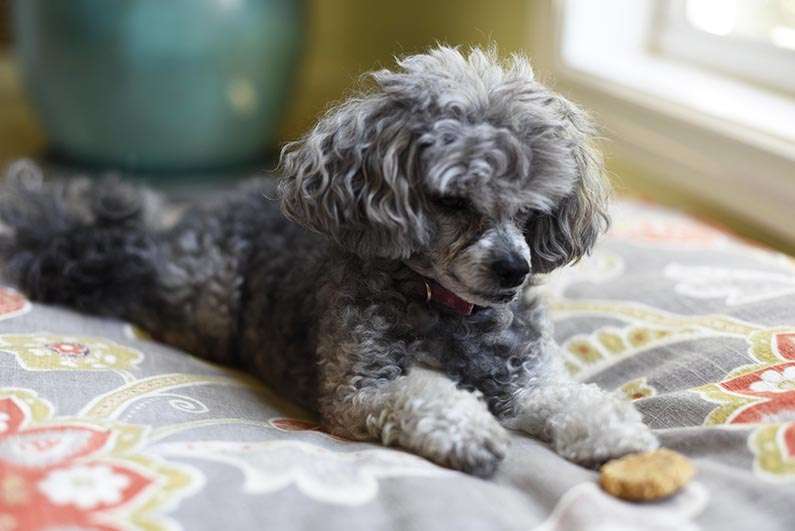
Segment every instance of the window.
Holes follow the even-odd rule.
[[[795,0],[658,0],[658,4],[653,31],[650,36],[650,46],[652,50],[665,56],[676,58],[772,89],[795,93]]]
[[[753,69],[769,82],[795,81],[795,64],[791,50],[738,37],[718,36],[699,29],[679,16],[691,1],[659,0],[562,0],[560,4],[557,61],[557,74],[587,85],[608,83],[610,90],[625,92],[630,99],[640,100],[643,105],[678,113],[686,119],[721,128],[726,133],[768,149],[795,156],[795,106],[792,93],[770,90],[722,71],[740,64]],[[717,0],[721,7],[730,3],[749,4],[756,0]],[[694,41],[710,43],[696,47]]]
[[[795,55],[793,39],[795,28],[795,0],[540,0],[549,17],[534,17],[533,40],[539,71],[551,71],[558,88],[592,111],[610,142],[605,143],[614,164],[629,168],[653,190],[676,189],[684,196],[705,202],[766,230],[792,245],[795,241],[792,213],[795,202]]]

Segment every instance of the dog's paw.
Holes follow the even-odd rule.
[[[447,377],[435,371],[414,367],[406,378],[396,382],[389,400],[382,402],[383,406],[367,419],[367,432],[378,437],[384,445],[401,447],[443,466],[482,477],[492,476],[506,454],[509,444],[508,433],[490,411],[479,394],[460,389]]]
[[[596,467],[609,460],[632,453],[648,451],[658,448],[659,443],[653,432],[642,421],[642,417],[630,403],[617,401],[601,404],[601,410],[592,411],[587,414],[581,413],[562,415],[554,420],[551,427],[553,434],[552,441],[554,448],[559,455],[569,460],[585,466]]]
[[[480,477],[491,477],[506,454],[509,446],[509,438],[507,432],[490,414],[488,418],[481,418],[473,422],[467,422],[451,417],[433,419],[425,419],[427,425],[434,424],[434,429],[424,430],[410,446],[421,455],[443,466],[465,472]]]
[[[642,424],[626,425],[610,430],[594,429],[585,434],[581,434],[576,437],[563,437],[555,439],[554,443],[556,452],[563,457],[573,462],[589,467],[597,467],[605,462],[628,454],[653,450],[659,447],[659,443],[656,437],[649,428]]]
[[[447,433],[438,434],[445,439],[441,444],[451,446],[439,455],[440,464],[480,477],[491,477],[506,454],[509,446],[509,439],[507,433],[502,426],[495,421],[492,426],[483,431],[472,429],[467,430],[460,427]]]

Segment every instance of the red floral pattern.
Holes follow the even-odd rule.
[[[773,423],[795,416],[795,333],[788,331],[762,331],[751,335],[749,353],[757,362],[734,371],[728,378],[715,384],[709,384],[695,389],[711,401],[722,404],[706,418],[706,424],[746,424]]]
[[[316,423],[304,420],[292,418],[274,418],[269,421],[269,424],[280,431],[322,431],[319,425]]]
[[[328,437],[339,441],[346,442],[347,439],[328,433],[317,423],[305,420],[292,418],[280,418],[272,418],[269,422],[271,426],[281,431],[292,432],[300,432],[311,431],[323,434]]]
[[[86,346],[78,343],[64,342],[57,343],[51,343],[46,345],[47,348],[63,356],[78,357],[85,357],[90,353],[90,349]]]
[[[27,416],[25,410],[14,397],[0,399],[0,506],[5,524],[11,524],[11,528],[29,530],[72,526],[106,530],[117,529],[102,519],[104,513],[125,505],[136,499],[154,480],[125,464],[103,460],[100,454],[112,432],[79,425],[59,424],[26,428]]]
[[[14,355],[21,366],[27,370],[47,371],[56,370],[80,371],[85,370],[131,370],[143,360],[143,354],[137,350],[103,338],[84,336],[55,334],[46,332],[21,334],[0,334],[0,351]]]
[[[720,387],[729,392],[760,399],[747,406],[739,408],[727,421],[732,424],[758,423],[767,421],[785,412],[795,412],[795,381],[788,378],[789,373],[795,375],[795,362],[788,362],[765,367],[757,370],[720,383]],[[789,386],[785,385],[789,382],[793,383]]]
[[[642,215],[632,215],[638,207],[625,204],[620,208],[629,212],[629,216],[618,215],[609,233],[610,238],[657,244],[672,243],[683,246],[699,248],[707,248],[724,243],[729,239],[727,233],[723,230],[684,216],[667,212],[657,211],[650,217],[648,207],[641,207]]]
[[[691,224],[672,224],[656,223],[648,221],[641,221],[633,226],[615,230],[613,236],[617,238],[625,238],[652,242],[663,241],[674,241],[682,244],[707,245],[717,240],[725,239],[725,234],[708,227]]]
[[[788,423],[783,432],[782,440],[788,457],[792,459],[795,458],[795,423]]]
[[[705,425],[753,425],[754,429],[749,436],[749,448],[755,456],[755,472],[761,477],[775,481],[791,479],[795,474],[795,422],[791,422],[795,415],[795,333],[790,330],[761,330],[751,333],[749,339],[750,347],[748,353],[757,363],[736,369],[722,382],[704,385],[696,389],[706,399],[719,405],[706,417]]]
[[[789,480],[795,473],[795,422],[787,422],[778,424],[766,424],[761,426],[751,434],[749,447],[756,457],[755,470],[761,477],[775,481]]]
[[[29,309],[29,302],[21,294],[14,290],[6,287],[0,287],[0,319],[4,319],[10,317],[23,313]]]
[[[795,333],[780,333],[775,335],[774,341],[776,349],[782,358],[795,360]]]

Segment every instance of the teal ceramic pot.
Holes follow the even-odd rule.
[[[280,118],[290,103],[290,90],[303,40],[304,4],[298,0],[15,0],[13,17],[17,50],[26,88],[56,155],[96,166],[144,170],[216,169],[255,161],[274,145]]]

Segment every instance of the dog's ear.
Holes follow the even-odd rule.
[[[564,124],[562,141],[570,143],[570,153],[577,171],[572,191],[565,197],[549,213],[539,213],[530,218],[524,233],[531,250],[533,272],[544,273],[574,262],[590,252],[599,235],[609,227],[607,207],[610,186],[605,176],[601,154],[593,145],[592,140],[595,130],[586,114],[573,104],[558,95],[547,100],[547,104],[552,106]]]
[[[327,236],[344,247],[362,256],[408,257],[418,245],[427,240],[427,227],[416,194],[411,193],[416,154],[411,132],[407,126],[409,116],[405,108],[384,94],[373,94],[352,99],[330,110],[307,135],[283,148],[280,165],[282,174],[279,190],[282,210],[287,217],[309,229]]]

